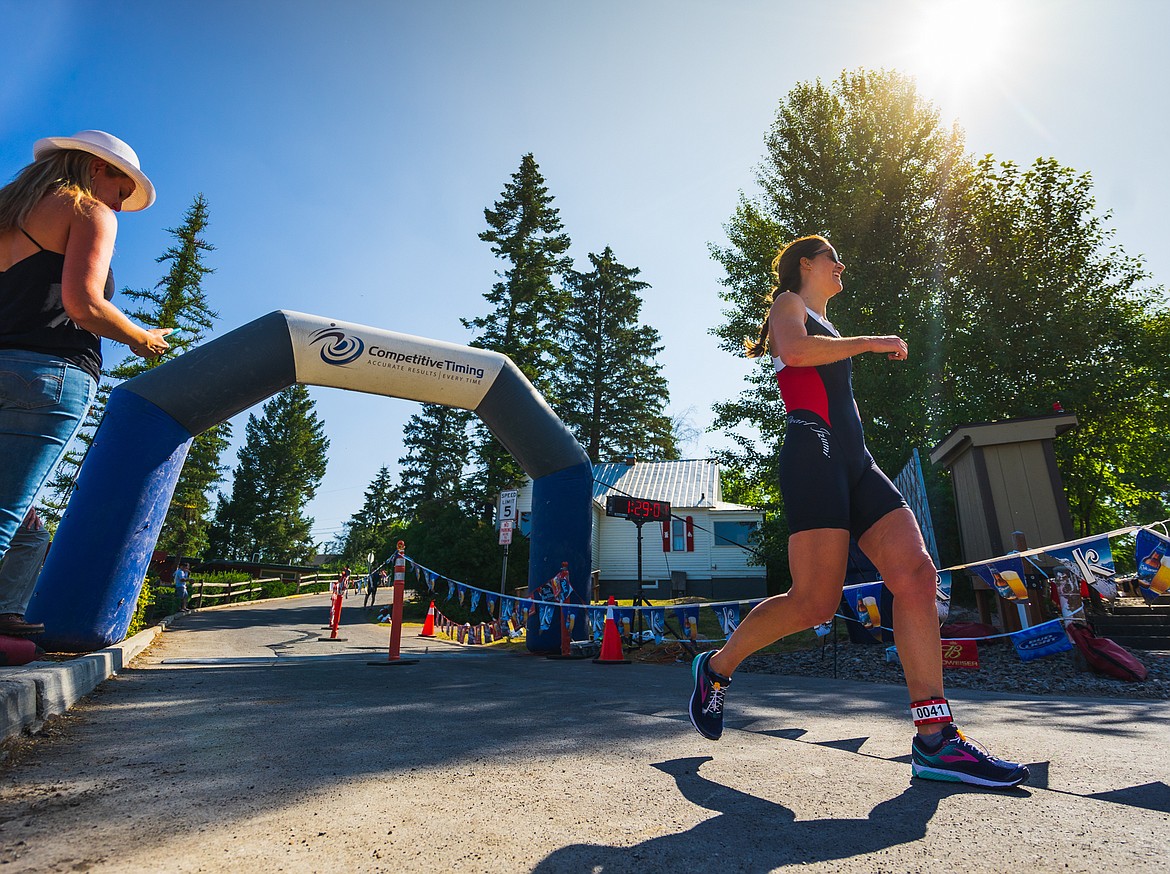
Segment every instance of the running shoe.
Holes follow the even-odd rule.
[[[723,726],[723,708],[726,689],[732,680],[710,670],[708,664],[715,651],[708,651],[699,654],[692,660],[692,669],[694,680],[694,688],[690,701],[689,710],[691,722],[699,733],[708,739],[717,740],[721,737]]]
[[[947,723],[942,730],[942,745],[936,750],[929,753],[920,736],[916,736],[912,743],[912,771],[914,776],[935,780],[966,783],[986,787],[1009,788],[1025,782],[1030,775],[1026,765],[1001,760],[990,755],[979,745],[967,738],[952,724]]]

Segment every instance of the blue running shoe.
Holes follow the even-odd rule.
[[[691,722],[699,733],[708,739],[717,740],[721,737],[723,726],[723,708],[726,689],[730,684],[731,679],[715,673],[707,666],[715,651],[706,651],[693,658],[692,669],[694,680],[694,688],[690,701],[689,710]]]
[[[1025,765],[1006,761],[991,756],[980,746],[968,739],[952,724],[947,723],[942,730],[942,742],[940,748],[929,753],[920,736],[916,736],[912,743],[912,771],[914,776],[934,780],[965,783],[979,786],[1001,788],[1014,787],[1028,780],[1029,772]]]

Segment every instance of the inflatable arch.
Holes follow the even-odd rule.
[[[514,363],[502,354],[294,312],[275,311],[114,388],[27,612],[28,619],[47,625],[40,644],[53,651],[88,652],[123,640],[173,491],[193,437],[295,383],[328,386],[473,410],[534,480],[529,578],[531,589],[552,577],[567,560],[575,594],[587,604],[590,567],[592,468],[584,450]],[[529,625],[529,649],[554,650],[560,645],[557,628],[541,633]]]

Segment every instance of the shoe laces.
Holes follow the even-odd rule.
[[[709,694],[703,710],[706,712],[718,715],[722,712],[725,694],[725,690],[718,681],[711,681],[710,686]]]
[[[1006,765],[1011,764],[994,756],[979,742],[965,735],[962,731],[955,727],[956,738],[952,742],[964,747],[969,751],[979,754],[985,759],[990,762],[1001,765]]]

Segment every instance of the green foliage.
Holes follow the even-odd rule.
[[[473,416],[472,412],[434,404],[423,404],[421,412],[411,416],[404,430],[403,443],[407,454],[399,459],[400,475],[396,503],[402,514],[409,519],[414,517],[419,506],[436,501],[462,502],[466,497],[462,477],[468,454],[468,430]]]
[[[220,498],[210,536],[211,551],[220,558],[249,558],[257,554],[264,560],[291,563],[307,560],[315,552],[310,532],[313,520],[303,515],[304,506],[312,499],[325,472],[329,442],[306,386],[295,384],[271,398],[262,408],[262,416],[249,415],[245,443],[240,449],[230,499]]]
[[[126,314],[147,327],[165,327],[174,329],[166,338],[171,348],[160,358],[143,359],[131,354],[103,373],[113,382],[103,381],[78,438],[57,468],[45,502],[45,516],[53,528],[63,512],[83,460],[103,416],[110,392],[116,384],[144,373],[202,343],[219,315],[209,307],[202,285],[203,278],[214,271],[203,263],[203,256],[216,248],[202,237],[209,223],[208,205],[202,194],[197,194],[180,227],[167,229],[176,242],[155,260],[168,266],[166,273],[153,289],[123,289],[124,296],[139,305]],[[198,554],[207,546],[207,519],[210,509],[209,490],[223,479],[220,458],[230,441],[230,424],[224,423],[195,438],[177,483],[156,548],[183,554]]]
[[[345,532],[343,538],[343,560],[351,564],[364,565],[369,554],[374,553],[377,561],[385,557],[384,550],[387,542],[397,538],[402,529],[401,515],[396,498],[395,491],[389,470],[386,466],[382,466],[366,490],[362,508],[345,523]]]
[[[832,85],[801,83],[781,101],[767,140],[767,157],[758,172],[759,195],[742,199],[727,226],[729,245],[711,250],[725,271],[724,321],[713,330],[726,352],[741,355],[743,337],[756,337],[771,290],[770,262],[780,245],[806,233],[829,236],[847,262],[844,293],[832,303],[830,315],[844,336],[897,333],[909,342],[910,360],[894,363],[876,355],[853,359],[853,380],[869,446],[881,466],[893,476],[903,467],[913,446],[928,447],[965,422],[1044,414],[1058,401],[1079,417],[1080,427],[1055,443],[1078,532],[1098,531],[1117,523],[1164,517],[1170,489],[1163,464],[1170,432],[1168,315],[1162,290],[1143,287],[1149,278],[1140,260],[1126,255],[1095,210],[1090,177],[1043,158],[1027,170],[988,158],[975,162],[965,154],[962,132],[941,126],[937,110],[917,95],[912,79],[897,73],[862,71],[843,73]],[[728,498],[764,508],[769,516],[763,533],[770,571],[785,566],[776,459],[784,432],[784,414],[770,360],[752,370],[739,397],[716,405],[715,428],[724,429],[735,445],[720,458],[738,484],[727,490]],[[958,559],[948,485],[943,471],[925,470],[944,564]]]
[[[1056,402],[1079,417],[1079,426],[1054,444],[1078,536],[1142,519],[1134,514],[1147,507],[1146,521],[1164,517],[1167,480],[1162,461],[1170,448],[1170,358],[1167,330],[1170,320],[1161,291],[1146,285],[1150,278],[1141,261],[1112,244],[1107,215],[1096,214],[1090,176],[1062,166],[1053,158],[1038,159],[1026,170],[985,157],[961,180],[947,232],[947,257],[942,303],[946,326],[940,398],[948,420],[955,423],[1047,414]]]
[[[668,459],[677,457],[670,418],[663,411],[669,400],[669,388],[655,357],[663,349],[658,331],[650,326],[637,324],[642,304],[640,295],[649,285],[636,279],[641,270],[620,264],[608,245],[600,255],[588,255],[593,268],[588,274],[569,270],[564,280],[571,300],[559,331],[564,361],[555,381],[559,413],[594,462],[631,453],[645,458]]]
[[[451,503],[432,502],[418,507],[415,517],[403,534],[407,554],[414,560],[451,579],[487,590],[499,591],[503,549],[498,543],[498,531],[491,525],[469,515]],[[508,561],[507,593],[511,594],[515,588],[527,585],[529,546],[527,539],[517,535],[509,548]],[[419,592],[421,597],[430,597],[426,584],[408,573],[407,585]]]
[[[492,253],[507,265],[485,297],[492,310],[483,316],[460,320],[464,326],[476,332],[473,345],[506,354],[555,408],[556,404],[551,392],[552,377],[563,360],[556,329],[568,305],[565,291],[556,284],[556,278],[570,268],[572,262],[566,254],[571,244],[532,153],[523,156],[519,169],[513,174],[493,208],[484,211],[488,229],[480,233],[480,239],[491,244]],[[475,456],[480,469],[474,479],[476,500],[484,518],[490,519],[495,494],[520,482],[524,474],[519,466],[482,423],[476,426]]]

